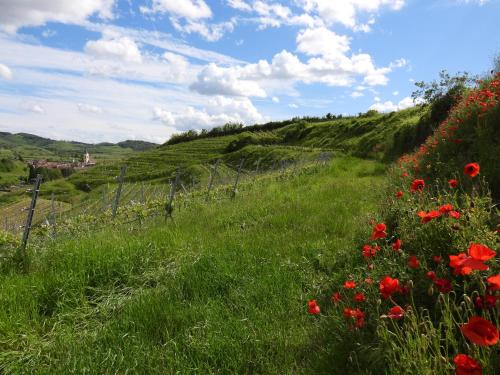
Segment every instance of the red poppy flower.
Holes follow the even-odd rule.
[[[482,375],[482,369],[480,365],[477,361],[470,357],[464,354],[459,354],[454,358],[455,370],[455,375]]]
[[[456,188],[458,185],[458,183],[456,179],[450,179],[448,182],[448,183],[451,189],[452,188]]]
[[[454,268],[454,273],[457,275],[468,275],[474,270],[484,271],[490,268],[481,260],[477,260],[470,256],[468,256],[464,253],[460,253],[457,255],[450,255],[450,264],[449,262],[450,267]]]
[[[416,192],[419,191],[419,192],[423,191],[424,187],[425,187],[425,183],[423,179],[415,179],[412,183],[410,187],[410,191],[412,192]]]
[[[394,279],[389,276],[386,276],[380,281],[379,286],[379,290],[383,298],[386,299],[393,294],[400,291],[401,290],[398,279]]]
[[[474,316],[469,319],[468,323],[464,324],[460,328],[464,336],[472,342],[477,345],[482,346],[490,346],[495,345],[498,341],[499,337],[499,333],[496,327],[489,321],[481,317],[477,316]]]
[[[363,249],[363,256],[366,258],[373,258],[380,249],[380,246],[377,245],[377,246],[364,245],[362,251]]]
[[[494,257],[495,257],[496,253],[496,252],[484,245],[475,243],[473,243],[469,246],[468,251],[468,253],[473,259],[481,261],[485,261],[489,260]]]
[[[498,297],[494,295],[486,295],[484,296],[478,296],[474,301],[475,306],[479,309],[490,309],[495,308]]]
[[[399,191],[395,193],[396,198],[400,198],[404,195],[403,191]]]
[[[365,314],[359,309],[353,309],[348,307],[344,309],[344,316],[347,318],[352,318],[356,319],[355,325],[358,329],[364,325]]]
[[[419,268],[420,264],[416,256],[412,255],[411,257],[410,255],[408,262],[408,266],[413,269],[415,269]]]
[[[439,207],[439,212],[443,214],[449,213],[449,212],[453,210],[453,206],[450,204],[446,204]]]
[[[429,279],[434,280],[436,279],[436,275],[434,271],[428,271],[426,274],[426,275]]]
[[[353,298],[357,302],[364,302],[366,299],[364,294],[360,292],[358,293],[356,293]]]
[[[436,210],[432,210],[427,213],[424,211],[420,211],[416,214],[422,219],[421,222],[422,223],[426,223],[432,220],[441,216],[441,212],[440,212]]]
[[[393,319],[399,319],[403,318],[404,314],[405,314],[405,310],[399,306],[393,306],[389,311],[387,315],[388,318]]]
[[[392,245],[392,249],[397,252],[400,251],[402,245],[402,241],[400,239],[396,239],[396,240]]]
[[[334,292],[336,293],[333,293],[331,297],[331,301],[334,303],[337,303],[341,301],[342,299],[342,297],[340,293],[338,292]]]
[[[370,238],[370,240],[374,240],[382,238],[384,238],[387,236],[386,229],[386,225],[383,223],[378,223],[380,224],[376,224],[373,228],[372,235]]]
[[[461,215],[460,214],[459,212],[455,211],[450,211],[449,214],[449,216],[455,219],[459,219]]]
[[[354,289],[356,287],[356,283],[353,281],[345,281],[344,286],[345,289]]]
[[[489,289],[493,291],[500,290],[500,274],[496,274],[498,275],[491,276],[487,278],[487,281],[489,285]]]
[[[446,279],[435,279],[433,282],[439,292],[444,293],[448,293],[452,291],[452,286],[450,281]]]
[[[317,304],[316,300],[310,300],[308,303],[308,313],[314,315],[319,314],[320,312],[320,308]]]
[[[464,168],[464,173],[470,177],[472,178],[477,176],[478,175],[480,171],[480,167],[478,163],[468,163]]]
[[[442,261],[442,257],[440,256],[433,256],[433,261],[437,264],[441,263]]]
[[[402,177],[407,177],[408,175],[408,173],[407,172],[403,172],[402,175]]]

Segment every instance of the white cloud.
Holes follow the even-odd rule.
[[[102,108],[98,106],[81,103],[79,103],[78,102],[77,107],[79,111],[84,113],[99,114],[103,112],[103,110]]]
[[[151,8],[142,7],[141,10],[145,13],[152,12],[167,13],[173,16],[186,18],[192,20],[198,20],[212,17],[212,12],[210,8],[204,0],[154,0]]]
[[[251,11],[252,9],[250,5],[248,4],[243,0],[227,0],[227,4],[231,7],[238,10],[243,11]]]
[[[265,97],[266,93],[257,83],[250,80],[241,79],[241,75],[237,69],[227,68],[222,68],[212,63],[207,66],[198,74],[196,82],[191,85],[191,89],[201,94],[208,95],[244,96],[251,97],[251,96],[260,97]]]
[[[85,51],[90,54],[98,58],[105,58],[121,60],[125,62],[134,63],[142,63],[142,55],[135,41],[125,36],[120,36],[113,32],[108,31],[103,33],[103,35],[101,39],[93,41],[88,41],[85,46]]]
[[[356,31],[369,31],[369,25],[373,23],[373,15],[380,11],[384,7],[394,10],[400,10],[405,4],[405,0],[344,0],[340,1],[324,0],[297,0],[306,13],[316,15],[327,25],[341,24]],[[360,15],[366,15],[370,18],[366,24],[360,23],[359,19]]]
[[[333,57],[343,56],[350,48],[350,39],[346,36],[341,36],[324,27],[319,27],[312,29],[307,29],[300,31],[296,38],[297,46],[297,50],[308,55],[319,55]]]
[[[294,103],[292,103],[287,106],[293,109],[296,109],[300,107],[296,104]]]
[[[391,72],[393,68],[389,67],[376,68],[369,54],[354,54],[349,57],[340,52],[349,47],[344,44],[340,43],[341,47],[334,49],[324,48],[312,39],[312,44],[308,50],[312,54],[325,54],[320,56],[311,58],[303,63],[296,55],[284,50],[274,56],[271,61],[261,60],[257,63],[228,67],[220,67],[215,64],[210,64],[199,73],[195,82],[189,87],[194,91],[206,95],[223,95],[230,96],[263,97],[291,89],[295,83],[302,82],[307,84],[322,83],[331,86],[350,86],[355,82],[357,77],[361,77],[364,84],[369,86],[384,85],[388,83],[387,74]],[[301,50],[306,50],[306,46],[302,46]]]
[[[272,102],[276,103],[280,103],[280,99],[278,97],[274,96],[272,98]]]
[[[394,96],[398,96],[399,95],[399,91],[395,91],[391,94]]]
[[[220,126],[229,122],[234,122],[248,124],[254,124],[266,120],[257,110],[249,99],[245,98],[229,98],[221,96],[216,96],[208,101],[207,105],[202,109],[197,109],[190,106],[184,109],[180,112],[173,112],[168,110],[163,107],[157,107],[153,108],[153,118],[164,123],[165,125],[173,127],[180,130],[208,128],[215,126]]]
[[[45,113],[45,109],[39,104],[31,103],[24,103],[23,105],[22,103],[22,108],[27,111],[32,112],[38,114],[43,114]]]
[[[7,80],[10,80],[12,77],[12,73],[11,69],[7,66],[3,64],[0,63],[0,78]]]
[[[183,33],[191,34],[192,33],[196,33],[203,37],[206,40],[212,42],[219,40],[228,32],[232,32],[234,28],[235,21],[230,21],[218,23],[208,24],[204,22],[200,22],[189,20],[182,22],[178,19],[172,18],[171,21],[175,29]]]
[[[84,23],[86,19],[95,14],[102,18],[111,18],[114,0],[80,0],[76,1],[58,0],[24,0],[20,1],[0,0],[0,28],[8,32],[12,33],[16,32],[18,28],[25,26],[35,26],[42,25],[48,22],[56,22],[80,24]]]
[[[382,102],[378,102],[369,107],[370,110],[376,110],[380,112],[387,112],[396,111],[412,107],[415,105],[411,97],[406,97],[403,99],[398,103],[394,103],[391,101]]]
[[[355,99],[361,97],[365,96],[364,95],[363,93],[358,91],[355,91],[351,93],[350,96]]]

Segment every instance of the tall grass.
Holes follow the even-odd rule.
[[[368,213],[376,209],[383,168],[375,162],[340,157],[328,166],[280,181],[268,180],[261,186],[232,201],[201,203],[179,213],[173,221],[155,220],[141,227],[131,226],[118,230],[106,229],[82,238],[66,238],[47,246],[31,249],[31,268],[28,275],[6,270],[0,277],[0,373],[66,374],[71,373],[103,374],[190,373],[336,373],[331,363],[337,358],[344,358],[340,347],[324,347],[318,337],[332,328],[305,314],[307,300],[323,295],[329,287],[332,273],[348,273],[342,268],[352,256],[352,250],[362,237]],[[340,362],[337,373],[344,373]]]

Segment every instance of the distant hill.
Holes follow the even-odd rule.
[[[5,186],[18,183],[20,179],[24,179],[27,175],[26,160],[32,160],[45,159],[51,161],[63,161],[80,160],[87,149],[92,158],[99,162],[118,162],[126,158],[139,151],[151,150],[159,145],[143,141],[127,140],[116,144],[110,143],[89,144],[80,142],[70,141],[58,141],[31,134],[21,133],[13,134],[5,132],[0,132],[0,186]]]

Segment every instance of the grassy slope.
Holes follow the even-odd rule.
[[[81,239],[63,240],[37,253],[28,275],[13,274],[0,276],[0,372],[9,373],[202,373],[333,373],[345,373],[337,359],[338,348],[329,348],[317,340],[324,330],[321,323],[305,313],[307,300],[327,293],[330,273],[336,269],[338,274],[347,272],[339,269],[367,233],[358,233],[368,220],[367,213],[373,212],[377,204],[377,188],[382,182],[380,164],[343,157],[318,171],[282,181],[269,181],[233,201],[198,206],[178,213],[174,222],[152,222],[145,228],[115,231],[107,230]]]
[[[260,159],[265,160],[267,166],[272,165],[274,161],[303,158],[317,155],[323,150],[336,150],[362,157],[382,157],[391,149],[393,136],[404,128],[415,126],[424,110],[418,107],[388,114],[377,114],[367,117],[355,117],[308,124],[297,123],[272,131],[254,132],[256,138],[268,138],[272,135],[278,142],[270,145],[251,145],[231,153],[225,151],[227,146],[239,136],[235,135],[199,139],[172,145],[163,145],[156,149],[133,155],[123,162],[106,164],[74,175],[69,180],[77,186],[87,184],[94,186],[111,181],[119,173],[120,164],[128,164],[128,181],[168,179],[178,166],[198,175],[206,173],[206,165],[216,159],[221,158],[233,167],[237,166],[240,158],[245,158],[247,168],[254,168]]]

